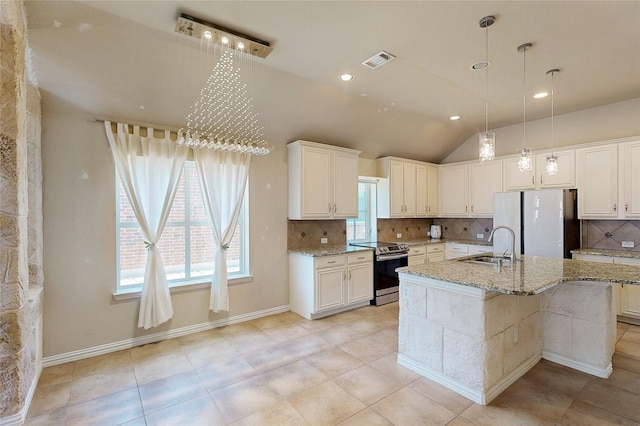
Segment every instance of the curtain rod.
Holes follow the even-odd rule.
[[[137,126],[145,128],[152,128],[158,131],[163,131],[167,130],[172,133],[177,135],[179,129],[165,126],[161,125],[156,125],[148,123],[135,122],[131,122],[119,120],[112,120],[92,117],[88,119],[91,122],[98,122],[103,123],[109,121],[112,123],[119,123],[126,124],[132,126]]]

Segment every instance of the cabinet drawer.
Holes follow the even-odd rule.
[[[442,244],[435,244],[433,245],[428,245],[426,249],[427,249],[427,253],[431,254],[432,253],[437,253],[444,252],[444,245]]]
[[[426,246],[414,246],[409,248],[409,256],[418,255],[425,255],[427,251],[426,248]]]
[[[357,253],[353,253],[348,255],[348,264],[362,263],[367,262],[372,262],[373,258],[373,251],[369,250],[370,251],[361,251]]]
[[[331,256],[329,257],[320,257],[315,260],[315,269],[323,268],[341,266],[345,265],[345,256]]]
[[[464,254],[468,253],[468,246],[465,244],[447,243],[446,246],[446,251],[453,253],[460,254]]]

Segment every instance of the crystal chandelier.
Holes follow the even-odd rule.
[[[557,161],[558,157],[554,155],[553,151],[554,145],[554,80],[554,75],[560,71],[559,69],[550,69],[546,74],[551,76],[551,149],[552,147],[551,155],[547,158],[546,171],[548,175],[554,175],[558,173],[558,165]]]
[[[473,69],[480,69],[485,68],[486,83],[485,110],[485,132],[480,134],[479,135],[479,158],[481,163],[493,160],[495,157],[495,132],[488,132],[488,111],[489,103],[488,99],[489,87],[489,79],[488,68],[491,64],[488,59],[488,27],[492,25],[495,21],[495,16],[486,16],[481,19],[479,23],[480,27],[485,29],[485,44],[486,50],[485,61],[472,66]]]
[[[526,99],[527,95],[526,86],[526,50],[532,47],[532,43],[524,43],[518,47],[518,52],[523,51],[523,146],[519,153],[518,168],[521,173],[532,170],[532,149],[525,147],[526,141]]]
[[[270,152],[263,137],[263,130],[258,121],[258,113],[253,111],[253,99],[247,96],[246,84],[242,82],[240,74],[241,68],[236,65],[236,57],[245,63],[257,57],[266,57],[272,50],[268,43],[187,15],[182,14],[178,19],[176,31],[191,37],[199,38],[206,47],[213,46],[222,51],[219,60],[215,65],[202,90],[198,99],[191,108],[191,112],[187,116],[187,127],[179,130],[177,143],[186,145],[193,148],[202,148],[256,155],[266,155]]]

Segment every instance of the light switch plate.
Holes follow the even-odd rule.
[[[635,245],[633,241],[622,241],[621,244],[622,247],[625,248],[634,248]]]
[[[328,238],[321,238],[321,244],[327,244],[328,242]]]
[[[476,238],[478,239],[482,239],[484,238],[484,234],[482,233],[478,233],[477,235],[476,233]]]

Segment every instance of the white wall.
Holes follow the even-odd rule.
[[[577,112],[554,116],[554,146],[559,147],[640,135],[640,98],[633,99]],[[523,139],[523,128],[520,124],[496,129],[496,155],[516,154],[522,147]],[[551,129],[550,118],[526,122],[526,146],[531,147],[534,151],[547,149],[551,148]],[[448,163],[475,159],[478,155],[478,135],[474,134],[441,162]]]
[[[112,298],[116,277],[115,200],[115,169],[102,123],[90,122],[88,113],[60,104],[49,96],[43,101],[43,134],[42,149],[44,182],[43,186],[45,303],[44,310],[44,357],[52,356],[145,335],[280,306],[288,304],[288,272],[286,203],[287,185],[286,148],[278,147],[268,156],[254,158],[250,178],[250,205],[251,271],[254,276],[252,282],[235,284],[230,287],[230,313],[213,314],[208,311],[209,290],[196,290],[172,294],[174,314],[173,319],[159,327],[147,331],[137,328],[139,299],[116,301]]]

